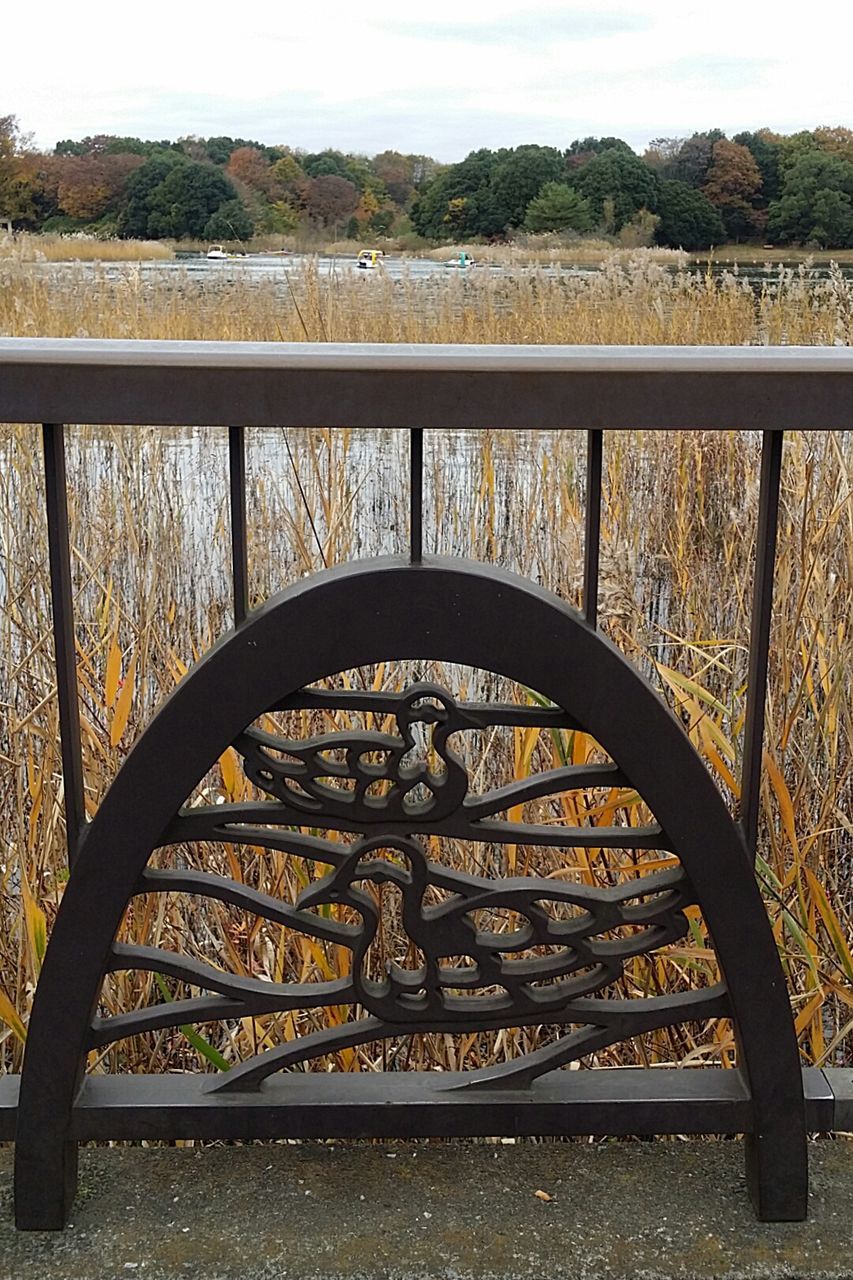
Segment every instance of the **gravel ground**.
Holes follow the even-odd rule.
[[[851,1280],[853,1273],[853,1141],[823,1141],[811,1147],[812,1197],[808,1223],[761,1225],[754,1218],[744,1190],[742,1151],[737,1142],[564,1144],[286,1144],[204,1149],[89,1149],[82,1152],[80,1188],[69,1227],[62,1233],[15,1233],[11,1218],[11,1150],[0,1151],[0,1280],[186,1280],[277,1280],[296,1277],[317,1280],[598,1280],[687,1280],[735,1280]]]

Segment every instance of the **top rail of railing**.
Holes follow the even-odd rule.
[[[508,428],[816,430],[849,428],[853,419],[853,348],[770,348],[248,343],[0,338],[0,421],[191,425]]]

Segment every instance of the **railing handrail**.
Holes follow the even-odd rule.
[[[345,370],[364,369],[390,369],[487,372],[504,371],[561,373],[590,372],[624,373],[633,372],[670,373],[701,372],[726,373],[853,372],[853,348],[796,346],[755,347],[659,345],[471,344],[249,342],[0,337],[0,365],[19,363],[57,365],[157,365],[162,367],[273,368]]]
[[[657,347],[174,342],[97,339],[0,338],[0,421],[118,423],[130,425],[384,426],[625,429],[718,429],[807,430],[850,427],[853,416],[853,348],[765,347]]]

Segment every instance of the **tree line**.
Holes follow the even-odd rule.
[[[427,156],[388,150],[371,157],[328,149],[314,153],[229,136],[155,141],[107,135],[59,141],[50,154],[35,149],[12,115],[0,118],[0,218],[20,229],[159,239],[236,240],[308,230],[350,238],[419,237],[429,241],[505,240],[520,232],[604,235],[628,244],[657,244],[699,251],[731,240],[825,248],[853,248],[853,131],[842,126],[817,128],[784,136],[765,128],[728,137],[720,129],[651,141],[642,157],[617,136],[575,139],[566,149],[533,144],[496,150],[478,149],[457,164],[443,165]]]

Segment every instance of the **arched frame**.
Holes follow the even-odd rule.
[[[16,1210],[19,1227],[62,1226],[76,1186],[76,1148],[71,1124],[93,1018],[116,932],[152,853],[195,785],[248,724],[287,697],[325,676],[389,659],[432,659],[488,670],[536,690],[572,715],[604,748],[648,804],[687,873],[709,929],[727,989],[752,1122],[745,1139],[748,1185],[759,1217],[774,1220],[804,1217],[807,1171],[802,1079],[787,992],[776,946],[741,836],[712,780],[677,721],[649,685],[613,645],[570,608],[541,588],[502,570],[463,561],[434,559],[418,564],[391,558],[337,568],[298,583],[264,604],[210,650],[164,703],[127,758],[84,837],[55,924],[34,1003],[21,1085],[16,1150]]]

